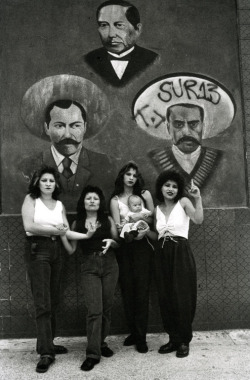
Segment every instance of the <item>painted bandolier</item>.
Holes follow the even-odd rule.
[[[190,182],[192,178],[195,184],[200,188],[204,186],[209,177],[213,173],[214,169],[218,166],[221,159],[224,153],[220,150],[208,147],[201,147],[201,153],[199,158],[194,168],[191,173],[188,173],[184,170],[182,168],[177,161],[172,151],[172,147],[167,147],[159,150],[153,150],[149,152],[149,156],[153,164],[160,174],[163,170],[174,170],[180,173],[185,179],[187,183],[185,187],[186,192],[190,187]]]

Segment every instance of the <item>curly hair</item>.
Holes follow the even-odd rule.
[[[163,202],[164,198],[162,192],[162,187],[166,182],[170,180],[176,182],[178,187],[178,192],[174,200],[176,202],[183,197],[185,184],[185,181],[182,175],[177,172],[173,170],[166,170],[161,173],[156,180],[155,191],[156,198],[161,202]]]
[[[115,188],[111,196],[111,198],[117,195],[119,195],[123,193],[124,189],[124,176],[130,169],[134,169],[136,171],[137,175],[137,180],[133,187],[133,194],[137,195],[141,197],[142,192],[144,184],[144,182],[137,165],[134,161],[130,161],[122,167],[119,172],[115,181]]]
[[[108,216],[106,212],[106,204],[104,195],[102,191],[99,187],[90,185],[89,185],[84,188],[83,189],[77,204],[77,209],[76,207],[77,215],[77,221],[83,221],[85,222],[87,214],[86,211],[84,203],[85,198],[88,193],[93,193],[97,194],[100,200],[100,204],[99,208],[97,212],[97,220],[100,222],[107,220]]]
[[[34,199],[39,198],[41,194],[40,188],[39,186],[39,182],[41,178],[44,174],[50,174],[54,176],[56,186],[52,196],[53,199],[57,200],[62,190],[62,186],[60,181],[60,177],[58,172],[55,168],[48,166],[43,165],[41,168],[34,172],[34,173],[31,179],[28,189],[28,194]]]

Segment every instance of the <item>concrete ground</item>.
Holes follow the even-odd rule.
[[[195,332],[193,340],[190,346],[190,355],[184,359],[176,358],[175,353],[164,355],[157,354],[158,347],[168,341],[166,334],[149,334],[147,339],[150,352],[146,354],[139,354],[133,347],[123,347],[124,336],[112,336],[107,339],[109,346],[116,352],[112,358],[102,358],[100,363],[90,372],[84,372],[80,370],[80,366],[85,357],[86,337],[57,338],[55,343],[65,345],[70,352],[65,355],[58,355],[46,374],[39,374],[35,372],[38,357],[34,349],[35,345],[35,339],[22,339],[0,340],[0,380],[26,380],[41,379],[46,380],[50,379],[71,380],[83,379],[94,380],[127,380],[131,379],[142,380],[250,380],[250,330],[226,330],[228,331]]]

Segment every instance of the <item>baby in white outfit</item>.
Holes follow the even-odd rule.
[[[139,196],[135,195],[130,195],[128,199],[128,207],[130,211],[127,214],[125,218],[126,222],[127,222],[123,227],[121,231],[120,236],[125,239],[126,242],[130,242],[134,240],[135,237],[137,237],[140,230],[144,230],[148,228],[149,228],[148,223],[144,221],[143,219],[147,218],[152,215],[152,213],[144,207],[142,199]],[[135,222],[133,220],[133,216],[138,215],[139,213],[142,219]]]

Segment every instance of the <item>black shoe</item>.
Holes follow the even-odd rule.
[[[144,343],[138,343],[136,344],[136,348],[139,353],[147,353],[148,351],[148,347],[146,343],[147,342],[142,342]]]
[[[93,369],[95,365],[99,363],[100,361],[99,359],[95,359],[93,358],[87,357],[85,361],[82,364],[80,368],[81,368],[81,370],[85,371],[89,371]]]
[[[126,346],[131,346],[136,344],[136,342],[134,337],[132,334],[128,336],[124,341],[123,345]]]
[[[170,341],[166,344],[161,346],[159,350],[158,349],[158,353],[163,354],[167,354],[177,350],[178,349],[178,345]]]
[[[64,346],[58,345],[54,345],[54,348],[55,354],[64,354],[68,353],[67,347],[66,349]]]
[[[36,368],[36,372],[41,373],[42,373],[46,372],[49,368],[49,367],[54,360],[54,358],[46,356],[42,357],[41,357],[38,363]]]
[[[181,358],[185,357],[189,355],[189,344],[185,343],[181,343],[178,348],[176,353],[176,357]]]
[[[101,355],[108,358],[109,357],[113,356],[114,352],[107,346],[103,346],[105,347],[101,347]]]

